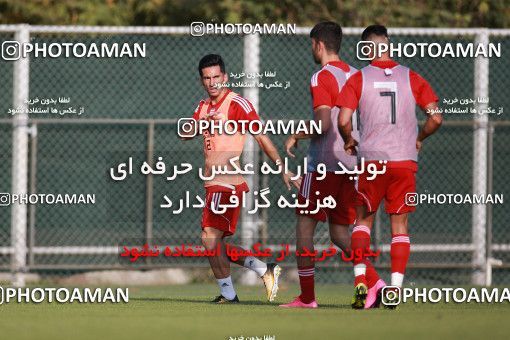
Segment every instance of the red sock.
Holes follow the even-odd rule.
[[[392,274],[396,273],[405,274],[406,266],[409,258],[410,252],[410,242],[408,234],[395,234],[392,238],[390,253],[391,257],[391,270]],[[395,275],[392,275],[392,281],[394,280],[393,277]],[[396,282],[392,282],[392,286],[393,284]],[[402,284],[400,281],[400,285]]]
[[[365,261],[366,267],[366,274],[365,274],[368,286],[368,288],[370,288],[374,286],[380,278],[378,274],[370,260],[366,259]]]
[[[298,266],[298,272],[301,290],[300,300],[305,303],[310,303],[315,300],[314,285],[314,272],[315,268],[313,264],[309,266]]]
[[[367,226],[359,225],[353,228],[353,232],[351,236],[351,248],[354,253],[357,249],[361,249],[361,253],[365,253],[366,249],[368,249],[370,245],[370,230]],[[355,286],[362,282],[367,285],[366,272],[366,268],[365,259],[361,258],[361,259],[355,257],[353,261],[354,266],[355,282]]]

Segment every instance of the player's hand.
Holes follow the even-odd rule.
[[[291,183],[296,189],[297,187],[298,191],[301,185],[302,179],[301,175],[299,178],[295,179],[290,179],[296,176],[292,172],[282,173],[283,180],[286,186],[289,191],[291,190]]]
[[[422,141],[417,140],[416,143],[416,149],[418,153],[419,153],[422,147],[423,143]]]
[[[297,149],[298,143],[297,137],[296,139],[294,135],[292,135],[288,137],[284,145],[286,153],[290,156],[294,158],[295,158],[295,155],[291,152],[291,148],[296,147]]]
[[[358,143],[355,139],[351,138],[344,144],[344,148],[347,154],[350,155],[354,156],[357,155],[356,146],[358,146]]]

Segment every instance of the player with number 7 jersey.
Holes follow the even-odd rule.
[[[369,65],[363,68],[349,79],[338,97],[337,106],[357,110],[358,127],[360,137],[358,155],[368,162],[373,162],[379,167],[383,166],[378,160],[387,160],[386,169],[407,169],[408,177],[413,179],[406,182],[406,188],[400,188],[398,191],[415,192],[414,174],[417,170],[418,149],[416,143],[418,136],[418,123],[415,111],[416,104],[425,110],[427,104],[436,103],[438,99],[428,82],[417,73],[402,65],[392,60],[375,60]],[[386,199],[386,213],[399,213],[415,211],[415,206],[405,206],[404,196],[396,195],[389,195],[394,197]],[[379,192],[371,192],[363,198],[369,211],[376,211],[383,194],[383,187],[373,187]],[[365,176],[361,176],[358,186],[363,184]]]
[[[365,164],[373,162],[379,171],[386,166],[386,171],[372,180],[368,180],[366,172],[360,175],[356,184],[357,195],[356,225],[351,236],[351,247],[354,251],[365,248],[370,245],[370,234],[376,212],[382,200],[385,199],[385,211],[389,214],[392,234],[391,249],[391,285],[390,289],[400,289],[410,253],[410,243],[408,227],[408,213],[415,211],[415,204],[408,201],[409,197],[416,194],[416,178],[418,153],[422,145],[423,140],[435,132],[442,124],[442,117],[437,108],[438,99],[428,82],[415,72],[391,59],[388,52],[380,53],[382,45],[390,44],[386,27],[379,25],[370,25],[364,31],[360,40],[371,42],[371,55],[374,59],[371,64],[363,68],[348,80],[337,98],[336,105],[341,108],[338,126],[345,143],[344,148],[350,154],[356,154],[365,159]],[[354,260],[354,270],[356,291],[365,292],[367,286],[366,265],[360,261]],[[376,307],[383,291],[382,286],[366,294],[365,308]],[[415,109],[417,105],[421,106],[427,116],[425,124],[419,132]],[[358,109],[359,144],[352,136],[352,115]]]

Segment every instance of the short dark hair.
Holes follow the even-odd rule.
[[[385,26],[381,25],[371,25],[367,27],[366,27],[361,36],[361,40],[364,41],[368,40],[368,39],[371,35],[382,36],[388,38],[388,34],[387,29]]]
[[[223,60],[221,56],[216,54],[209,54],[201,58],[199,63],[198,70],[201,77],[203,75],[201,71],[205,68],[213,66],[219,66],[222,73],[225,73],[225,65]]]
[[[310,33],[310,37],[318,41],[323,42],[327,50],[338,53],[340,50],[342,38],[342,30],[341,26],[334,22],[328,21],[316,24],[313,28]]]

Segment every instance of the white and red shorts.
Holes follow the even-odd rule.
[[[249,188],[245,182],[238,185],[214,185],[206,187],[206,199],[205,206],[203,209],[201,227],[204,228],[209,227],[220,230],[224,232],[223,237],[230,236],[235,233],[237,223],[243,202],[243,192],[248,192]],[[220,214],[214,213],[210,205],[214,204],[215,210],[218,209],[220,204],[229,204],[231,195],[236,195],[239,200],[239,206],[228,208],[224,213]]]
[[[348,225],[354,223],[356,218],[355,203],[356,197],[355,182],[349,179],[349,175],[345,174],[336,174],[333,172],[327,172],[325,178],[317,181],[317,177],[321,175],[316,172],[309,172],[304,177],[299,191],[298,204],[305,204],[306,200],[309,200],[307,208],[296,208],[296,215],[308,216],[316,220],[324,222],[328,221],[333,224]],[[305,213],[305,210],[310,211],[315,210],[318,200],[322,200],[328,196],[332,196],[336,203],[336,207],[332,209],[328,208],[321,208],[317,213],[313,214]]]
[[[393,167],[389,163],[385,173],[377,175],[373,180],[367,180],[367,177],[371,175],[366,173],[361,174],[356,184],[356,189],[358,193],[356,205],[360,206],[364,204],[369,212],[376,212],[383,198],[385,203],[385,212],[391,214],[401,214],[415,211],[415,206],[406,205],[406,196],[410,194],[416,193],[416,176],[417,168],[407,167]],[[377,164],[380,171],[381,165]]]

